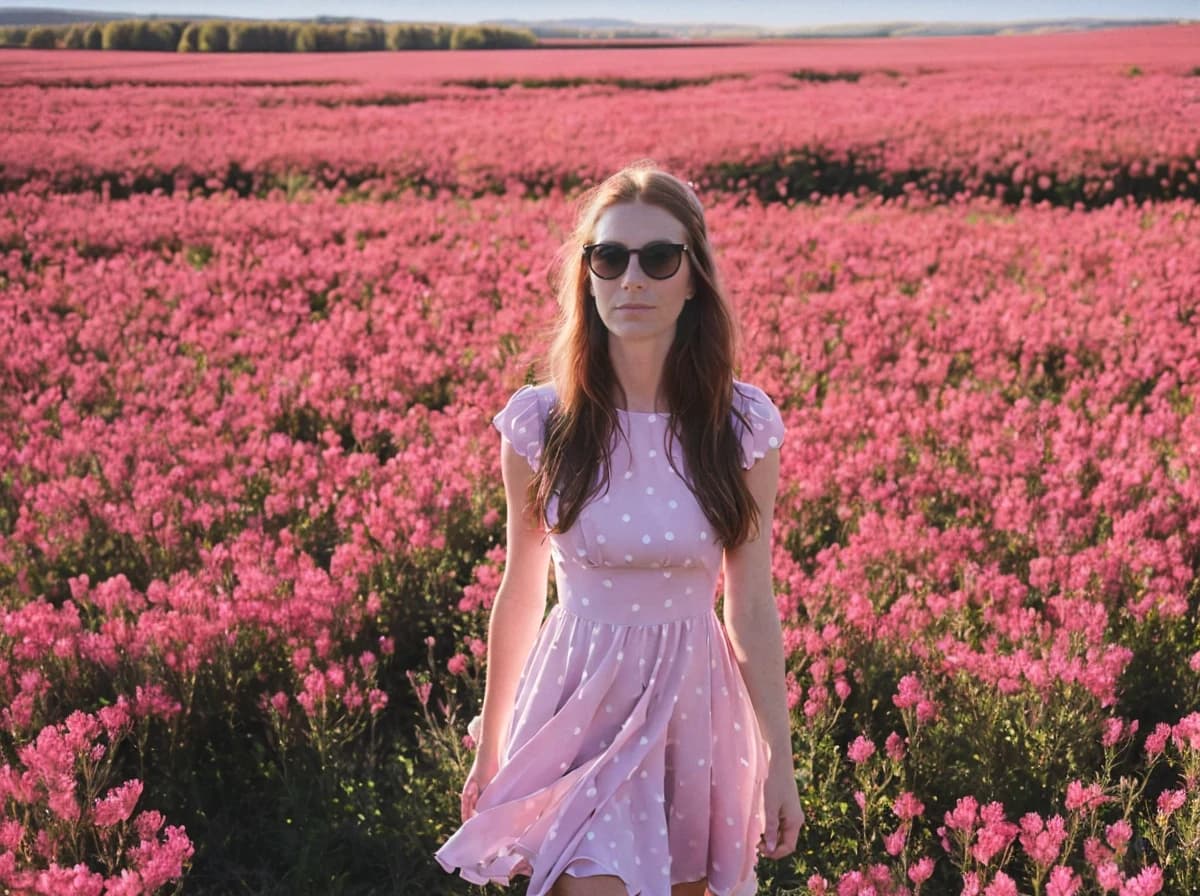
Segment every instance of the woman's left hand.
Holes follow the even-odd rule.
[[[764,786],[764,803],[765,825],[760,853],[769,858],[778,859],[791,854],[796,848],[799,832],[806,820],[801,805],[794,770],[790,763],[771,764]]]

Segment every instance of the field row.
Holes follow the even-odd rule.
[[[537,334],[553,313],[546,271],[571,213],[565,200],[484,196],[471,203],[421,199],[351,204],[319,191],[299,202],[138,196],[113,204],[90,195],[0,197],[0,349],[5,387],[0,396],[0,635],[4,741],[18,828],[7,831],[16,870],[66,864],[110,818],[77,779],[40,773],[69,713],[128,707],[74,743],[113,743],[114,764],[88,779],[129,787],[195,841],[198,880],[216,881],[231,868],[285,860],[236,830],[284,831],[297,755],[307,755],[343,789],[368,773],[384,790],[354,795],[347,812],[396,812],[413,780],[380,773],[410,741],[414,695],[405,677],[431,651],[459,677],[474,675],[498,564],[502,505],[491,413],[536,370]],[[1166,788],[1200,805],[1187,773],[1200,641],[1195,622],[1200,555],[1200,356],[1197,352],[1200,217],[1193,202],[1095,210],[1009,209],[994,200],[909,210],[842,200],[792,208],[724,198],[709,213],[720,262],[745,332],[741,374],[777,399],[787,424],[774,563],[807,778],[806,805],[829,805],[842,742],[908,736],[903,782],[929,809],[906,828],[905,868],[926,856],[944,885],[956,874],[1025,874],[1026,853],[995,854],[968,868],[937,846],[937,821],[967,795],[1001,801],[1008,818],[1057,812],[1069,787],[1102,779],[1113,744],[1176,724],[1176,744],[1157,760],[1129,751],[1122,770],[1158,782],[1142,801],[1091,815],[1166,838],[1121,861],[1121,879],[1161,865],[1173,882],[1200,871],[1197,852],[1165,862],[1187,831],[1155,816],[1152,801]],[[859,827],[853,815],[811,815],[803,878],[885,854],[882,840],[844,854]],[[379,827],[369,856],[406,824],[446,823],[453,807]],[[187,851],[146,822],[146,843],[178,864]],[[357,871],[403,879],[419,856]],[[140,868],[137,847],[114,848],[113,868]],[[451,713],[456,693],[426,678],[437,694]],[[1081,874],[1102,873],[1080,854],[1071,859]],[[898,778],[871,797],[895,799]]]
[[[114,84],[103,90],[66,86],[63,81],[0,88],[7,106],[0,184],[4,191],[98,192],[113,198],[155,192],[207,195],[228,190],[241,196],[291,195],[321,186],[381,197],[412,189],[471,197],[495,191],[538,196],[598,180],[618,161],[649,157],[711,190],[791,202],[832,195],[919,196],[939,201],[974,196],[1082,207],[1200,197],[1200,114],[1200,79],[1183,69],[1093,69],[1063,65],[998,72],[961,67],[889,69],[880,62],[852,70],[803,67],[795,63],[781,71],[693,76],[675,73],[543,77],[520,86],[497,71],[480,78],[411,79],[386,89],[372,83],[258,87]]]

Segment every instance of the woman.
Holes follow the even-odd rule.
[[[733,381],[733,320],[715,273],[702,208],[690,187],[647,164],[618,171],[589,194],[559,276],[561,316],[551,355],[551,382],[519,390],[496,418],[507,501],[507,563],[490,618],[488,672],[477,753],[462,792],[463,825],[436,853],[441,865],[475,883],[506,883],[517,873],[530,875],[529,896],[690,896],[754,895],[756,850],[775,859],[793,852],[803,817],[794,776],[780,626],[772,589],[770,540],[783,427],[778,411],[761,390]],[[543,622],[551,560],[560,599]],[[717,578],[724,569],[724,627],[713,610]]]

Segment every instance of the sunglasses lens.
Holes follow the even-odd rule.
[[[589,262],[592,271],[599,277],[603,279],[613,279],[621,275],[626,269],[630,256],[629,250],[622,246],[601,244],[595,246],[590,253]]]
[[[666,279],[674,275],[679,268],[681,260],[682,250],[673,244],[649,244],[639,252],[639,260],[646,275],[655,279]]]

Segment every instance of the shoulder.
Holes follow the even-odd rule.
[[[733,387],[733,423],[743,448],[743,467],[749,469],[755,461],[764,457],[768,451],[779,448],[783,441],[785,429],[780,411],[768,395],[757,386],[735,380]]]
[[[525,385],[512,394],[503,408],[492,419],[493,425],[535,469],[540,458],[546,421],[557,400],[552,382],[535,385]]]

